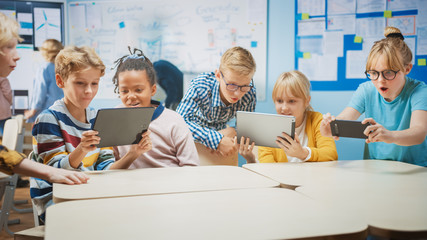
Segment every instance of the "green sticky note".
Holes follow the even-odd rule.
[[[310,19],[309,18],[309,14],[307,13],[302,13],[302,17],[301,15],[302,20]]]
[[[310,59],[311,57],[311,53],[309,52],[304,52],[303,54],[303,58],[306,59]]]
[[[354,43],[362,43],[363,39],[363,38],[359,36],[355,36],[354,39]]]
[[[427,64],[426,59],[421,58],[419,59],[418,60],[418,66],[426,66]]]
[[[387,10],[385,11],[384,12],[384,17],[387,18],[391,18],[392,16],[392,11]]]

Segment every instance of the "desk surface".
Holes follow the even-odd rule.
[[[104,171],[90,172],[90,178],[87,184],[75,185],[53,184],[53,200],[57,203],[61,201],[101,198],[130,196],[173,193],[220,190],[252,188],[257,188],[278,187],[279,183],[258,174],[246,170],[239,167],[227,166],[204,166],[200,167],[166,168],[153,168],[130,170]]]
[[[355,210],[365,216],[366,220],[372,231],[376,231],[381,236],[397,237],[405,236],[405,238],[412,237],[427,237],[427,168],[419,168],[406,171],[401,169],[397,172],[392,171],[354,172],[343,172],[335,174],[328,183],[320,181],[318,183],[312,182],[309,184],[296,188],[296,191],[304,194],[322,203],[336,206],[340,204],[342,208]],[[324,187],[326,183],[328,187]]]
[[[420,171],[427,168],[395,161],[377,160],[353,160],[349,161],[312,162],[300,163],[274,163],[246,164],[242,167],[272,179],[281,183],[282,187],[294,188],[300,186],[306,186],[313,183],[318,184],[327,184],[332,181],[341,176],[350,181],[354,178],[357,182],[361,174],[372,173],[370,174],[388,175],[392,174],[401,175],[410,175],[410,173]]]
[[[367,227],[366,222],[362,219],[356,216],[349,217],[349,211],[338,211],[327,207],[295,191],[281,188],[263,188],[261,189],[249,189],[171,194],[73,201],[53,205],[47,209],[47,218],[45,239],[185,239],[282,239],[303,238],[323,236],[346,235],[346,239],[364,239]]]
[[[355,161],[349,161],[291,164],[287,163],[281,164],[248,164],[243,167],[263,175],[280,182],[282,186],[291,188],[296,187],[296,191],[304,194],[326,205],[337,207],[345,211],[351,210],[361,216],[365,217],[371,231],[381,236],[388,237],[427,237],[427,168],[395,161],[373,160],[359,160]]]

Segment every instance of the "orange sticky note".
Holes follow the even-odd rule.
[[[311,53],[309,52],[304,52],[303,54],[303,58],[306,59],[310,59],[311,57]]]
[[[363,42],[363,38],[359,36],[355,36],[354,39],[354,43],[362,43]]]
[[[384,17],[387,18],[391,18],[392,16],[392,11],[387,10],[385,11],[384,12]]]
[[[309,14],[307,13],[302,13],[301,18],[303,20],[309,19]]]
[[[421,58],[419,59],[418,60],[418,66],[426,66],[427,64],[426,60],[427,59]]]

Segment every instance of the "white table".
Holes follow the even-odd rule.
[[[348,212],[337,211],[333,208],[327,207],[295,191],[281,188],[263,188],[261,189],[251,189],[199,192],[115,198],[71,201],[53,205],[47,209],[47,218],[45,239],[104,239],[274,239],[306,238],[324,236],[345,236],[345,239],[365,239],[367,223],[360,217],[348,217]]]
[[[365,217],[371,234],[385,237],[400,238],[413,238],[422,237],[427,238],[427,168],[413,168],[412,170],[402,165],[402,169],[397,169],[391,168],[383,170],[370,168],[365,172],[350,172],[347,174],[339,174],[335,175],[335,181],[330,181],[326,187],[319,181],[320,184],[313,182],[307,185],[296,188],[296,191],[304,194],[326,205],[333,206],[339,205],[342,209],[350,209],[357,212]]]
[[[392,174],[401,175],[405,174],[407,175],[413,172],[421,171],[425,168],[410,164],[395,161],[377,160],[353,160],[349,161],[312,162],[300,163],[274,163],[246,164],[242,167],[272,179],[281,183],[281,186],[284,187],[293,189],[300,186],[306,186],[313,183],[320,184],[328,184],[342,177],[350,181],[354,180],[359,181],[357,177],[366,173],[381,174],[385,175]]]
[[[386,237],[406,238],[411,237],[427,237],[427,168],[417,166],[400,162],[379,160],[359,160],[355,161],[348,161],[309,163],[257,164],[248,164],[243,167],[280,182],[282,186],[293,189],[330,207],[339,208],[343,211],[348,211],[366,219],[371,234]]]
[[[278,187],[279,183],[257,174],[238,167],[228,166],[204,166],[200,167],[164,168],[153,168],[130,170],[104,171],[90,172],[90,179],[87,184],[75,185],[53,184],[53,199],[55,203],[72,200],[117,197],[159,194],[175,193],[237,189]]]

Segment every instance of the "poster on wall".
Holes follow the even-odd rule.
[[[306,73],[312,83],[312,89],[328,91],[333,90],[339,91],[346,90],[355,90],[359,84],[367,80],[365,75],[366,61],[374,42],[384,38],[384,29],[388,26],[398,27],[405,38],[405,42],[413,53],[412,63],[413,67],[408,77],[416,78],[427,82],[425,78],[427,71],[426,61],[427,57],[427,30],[427,3],[423,0],[396,0],[392,1],[384,0],[373,1],[369,0],[296,0],[296,29],[295,36],[296,46],[295,50],[296,68]],[[313,6],[317,6],[317,10],[313,10]]]

